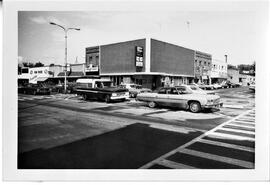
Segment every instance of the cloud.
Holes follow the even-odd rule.
[[[45,18],[41,16],[37,17],[30,17],[30,20],[35,23],[40,24],[48,24],[48,20]]]
[[[52,16],[45,17],[43,16],[40,16],[36,17],[30,17],[29,19],[33,22],[39,24],[50,24],[48,23],[53,22],[64,26],[67,25],[67,22],[63,20],[62,21]]]
[[[18,63],[22,63],[24,59],[22,56],[18,56]]]

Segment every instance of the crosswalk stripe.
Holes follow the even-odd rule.
[[[164,159],[162,160],[157,162],[156,164],[157,164],[167,167],[175,169],[196,169],[195,167],[183,164],[168,160]]]
[[[254,121],[256,120],[255,116],[245,116],[244,119],[246,119]]]
[[[208,153],[198,151],[189,149],[183,149],[177,152],[184,153],[190,155],[197,156],[195,157],[200,157],[212,160],[223,162],[230,164],[236,165],[239,166],[246,168],[254,168],[254,164],[250,162],[240,160],[227,157],[216,155]]]
[[[238,145],[225,143],[222,142],[209,140],[205,139],[201,139],[199,142],[203,143],[208,144],[219,146],[222,146],[223,147],[235,149],[242,150],[250,152],[254,152],[255,150],[252,148]]]
[[[251,124],[255,125],[255,122],[251,122],[241,121],[236,120],[232,122],[243,123]]]
[[[223,127],[218,130],[221,130],[235,132],[239,133],[250,134],[254,135],[255,133],[251,131],[239,130],[240,129],[229,128],[225,128]]]
[[[253,138],[241,136],[234,135],[222,133],[220,133],[214,132],[208,135],[209,136],[216,136],[221,137],[227,139],[231,139],[242,140],[255,141],[255,138]]]
[[[253,120],[248,118],[244,119],[245,118],[236,119],[239,121],[252,122],[256,121],[254,120],[256,119]]]
[[[230,123],[229,123],[225,125],[232,126],[237,126],[245,128],[256,128],[254,126],[256,125],[249,126],[241,124],[233,123],[234,122]]]

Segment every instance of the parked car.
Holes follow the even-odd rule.
[[[191,91],[196,94],[196,93],[199,94],[213,94],[214,96],[215,92],[211,91],[206,91],[200,88],[198,85],[194,84],[188,84],[190,85],[185,85],[177,86],[175,87],[179,87],[184,86]]]
[[[42,84],[28,84],[25,86],[19,86],[18,89],[18,93],[29,94],[37,95],[38,94],[50,94],[50,88],[47,87]]]
[[[141,85],[133,84],[122,84],[118,87],[123,88],[124,88],[128,89],[129,93],[129,96],[132,98],[136,98],[137,96],[137,94],[142,93],[148,92],[152,92],[151,89],[146,88],[142,88],[142,86]]]
[[[159,105],[160,106],[167,106],[180,108],[188,110],[195,113],[199,112],[204,109],[208,109],[221,107],[223,104],[220,99],[220,97],[216,95],[200,94],[195,93],[191,91],[185,86],[180,86],[176,87],[166,87],[162,88],[156,93],[146,93],[138,94],[137,99],[138,101],[142,101],[147,102],[149,107],[153,108]]]
[[[213,90],[214,88],[214,86],[209,84],[208,86],[206,83],[205,88],[205,90]]]
[[[255,82],[251,83],[250,82],[249,89],[253,92],[255,92]]]
[[[127,99],[129,99],[129,94],[127,89],[120,88],[118,87],[112,86],[112,82],[109,80],[103,79],[78,79],[76,82],[77,84],[75,88],[75,92],[79,95],[80,95],[85,99],[83,100],[91,99],[95,99],[102,100],[108,103],[112,101],[116,101],[119,100],[123,101]]]
[[[214,89],[221,89],[222,87],[220,84],[216,83],[214,83],[213,86]]]
[[[229,82],[227,81],[222,81],[224,82],[220,82],[222,83],[220,84],[222,88],[229,88],[230,86],[229,87]]]

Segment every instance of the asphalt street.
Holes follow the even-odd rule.
[[[59,94],[39,96],[25,95],[19,94],[18,99],[18,169],[113,169],[164,168],[249,168],[254,168],[255,126],[255,114],[253,110],[255,106],[255,96],[246,88],[237,88],[233,89],[222,89],[215,91],[224,100],[224,107],[219,110],[207,111],[200,113],[193,113],[183,110],[172,109],[165,107],[160,107],[153,109],[149,108],[143,103],[133,100],[124,102],[110,103],[95,101],[83,101],[80,96]]]

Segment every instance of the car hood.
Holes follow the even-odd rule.
[[[190,94],[178,95],[181,96],[184,98],[191,99],[203,98],[210,99],[219,99],[220,97],[221,96],[210,94],[202,94],[192,93]],[[153,92],[151,93],[147,93],[139,94],[138,97],[155,97],[158,93]]]
[[[112,92],[127,92],[128,90],[123,88],[113,87],[106,87],[98,89],[101,90]]]
[[[207,95],[205,94],[209,95],[213,95],[216,93],[213,91],[205,91],[197,90],[193,90],[193,93],[196,94],[202,94]]]

